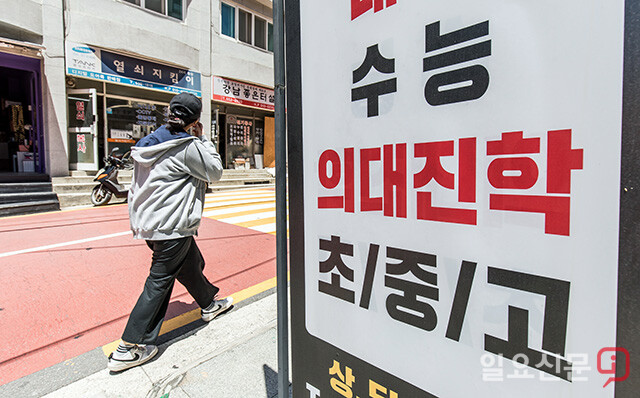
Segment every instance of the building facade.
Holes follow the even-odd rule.
[[[227,168],[270,166],[273,135],[273,44],[272,5],[271,0],[96,0],[89,2],[78,0],[24,0],[5,4],[0,19],[0,172],[34,172],[57,176],[69,175],[71,170],[96,170],[101,166],[102,158],[114,148],[123,153],[138,140],[164,123],[170,98],[178,92],[191,92],[203,99],[202,121],[206,132],[216,143]]]

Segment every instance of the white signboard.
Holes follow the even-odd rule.
[[[273,111],[274,109],[275,98],[273,90],[216,76],[212,76],[212,100],[219,101],[270,110]]]
[[[365,1],[324,2],[300,0],[300,18],[304,179],[305,324],[309,334],[437,397],[612,397],[614,389],[597,367],[612,367],[608,347],[615,347],[617,281],[624,1],[620,0],[515,1]],[[321,396],[367,383],[367,375],[353,371],[356,380]],[[343,376],[350,363],[338,364]],[[327,378],[338,374],[327,367]]]
[[[133,138],[133,131],[131,130],[114,129],[110,129],[110,138],[115,139],[122,139],[129,140]],[[133,125],[136,126],[138,125]]]

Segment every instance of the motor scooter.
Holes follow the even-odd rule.
[[[120,149],[116,147],[112,150],[110,154],[104,158],[105,163],[105,167],[98,172],[95,179],[99,184],[94,187],[91,194],[91,202],[96,206],[107,204],[114,195],[117,198],[126,198],[130,187],[119,184],[117,178],[119,170],[127,169],[131,169],[132,165],[130,161],[130,151],[119,157],[115,153]]]

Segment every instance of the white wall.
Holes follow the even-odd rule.
[[[220,0],[212,0],[213,9],[212,27],[213,47],[212,52],[213,74],[216,75],[272,87],[274,86],[273,54],[230,38],[221,34]],[[266,19],[272,21],[272,8],[264,5],[271,2],[267,0],[256,1],[244,0],[230,1],[224,1],[230,5],[240,7]]]
[[[16,0],[3,2],[0,14],[0,36],[39,43],[45,45],[43,67],[43,98],[45,146],[47,170],[51,176],[68,176],[67,110],[66,98],[64,48],[65,40],[93,45],[184,67],[202,73],[203,112],[202,121],[206,131],[210,133],[211,119],[211,76],[216,75],[271,87],[273,86],[273,54],[220,35],[220,0],[184,0],[187,5],[184,22],[163,16],[119,0]],[[243,8],[268,20],[272,20],[272,0],[235,0],[228,3]],[[63,17],[63,3],[66,9]]]
[[[183,22],[125,2],[116,0],[67,0],[69,4],[67,23],[67,40],[96,46],[150,58],[162,63],[172,63],[202,74],[202,96],[207,99],[211,99],[211,63],[210,50],[211,44],[209,24],[211,6],[208,0],[184,0],[187,5]],[[205,127],[205,131],[209,132],[211,124],[211,101],[203,101],[203,109],[201,121]]]
[[[191,0],[186,13],[186,21],[181,21],[146,10],[132,4],[115,0],[68,0],[67,27],[67,40],[123,51],[173,63],[195,70],[200,70],[199,50],[201,46],[201,12],[208,12],[207,2],[203,0]]]
[[[19,1],[4,1],[0,15],[0,36],[15,40],[27,41],[41,44],[45,47],[42,51],[42,101],[44,146],[45,160],[45,168],[50,176],[61,176],[68,175],[68,151],[67,147],[64,55],[62,17],[62,1],[56,0],[23,0]]]
[[[64,51],[64,44],[62,20],[62,2],[57,0],[44,0],[41,13],[43,24],[42,28],[43,36],[43,44],[46,48],[44,56],[44,62],[42,83],[43,89],[44,128],[46,160],[46,168],[49,176],[68,176],[68,150],[66,110]]]
[[[10,39],[33,42],[38,44],[42,44],[42,0],[38,1],[32,0],[22,0],[18,1],[3,1],[1,5],[0,20],[0,25],[5,25],[2,30],[4,35],[0,34],[0,36],[5,36]]]

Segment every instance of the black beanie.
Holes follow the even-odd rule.
[[[172,98],[170,102],[170,112],[177,117],[185,122],[186,125],[190,124],[200,118],[202,106],[201,100],[194,95],[189,93],[180,93]]]

